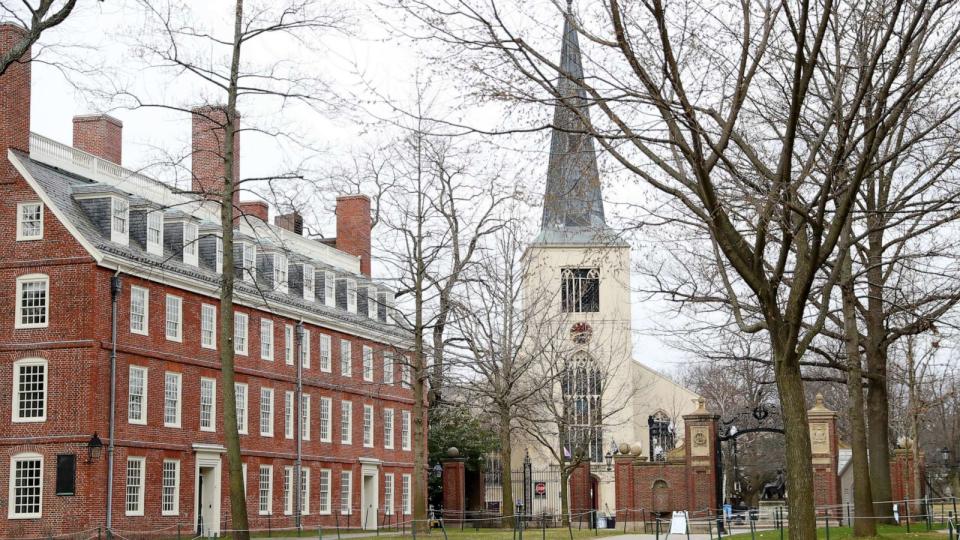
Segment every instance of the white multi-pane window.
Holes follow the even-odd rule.
[[[310,426],[310,414],[311,396],[308,394],[301,394],[301,408],[300,423],[302,440],[310,440],[311,431]]]
[[[332,351],[331,336],[324,334],[320,334],[319,339],[319,367],[322,372],[331,372],[332,356]]]
[[[181,385],[182,377],[180,373],[170,372],[165,372],[164,397],[164,427],[181,427]]]
[[[284,327],[284,360],[287,365],[293,365],[294,329],[292,325],[286,324]]]
[[[200,409],[199,413],[200,419],[200,431],[215,431],[215,415],[216,411],[215,400],[215,393],[216,383],[215,379],[209,378],[201,378],[200,385]]]
[[[39,358],[31,358],[17,361],[13,363],[13,403],[12,422],[44,422],[46,418],[47,361]]]
[[[146,227],[146,244],[147,252],[156,255],[163,256],[163,232],[164,220],[162,211],[152,211],[147,214]]]
[[[259,501],[259,515],[272,515],[272,500],[273,470],[272,466],[266,465],[261,465],[259,469],[259,483],[258,487]]]
[[[260,397],[260,436],[273,437],[274,416],[273,411],[274,391],[270,388],[261,388]]]
[[[161,497],[162,515],[167,516],[174,516],[179,514],[179,476],[180,462],[177,460],[164,460],[162,467],[162,490]]]
[[[284,397],[284,436],[288,439],[292,439],[294,434],[293,418],[294,413],[293,409],[294,401],[294,392],[290,391],[286,391]]]
[[[347,311],[350,313],[357,313],[357,284],[355,280],[348,279],[346,282],[346,297]]]
[[[310,489],[310,468],[301,468],[301,511],[302,515],[309,515]]]
[[[373,349],[368,346],[363,346],[362,351],[363,380],[366,381],[372,382],[374,378],[374,366]]]
[[[408,452],[411,448],[411,416],[410,411],[401,411],[401,449]]]
[[[352,444],[352,403],[348,401],[341,401],[341,444]]]
[[[369,318],[374,319],[378,318],[378,313],[377,290],[375,287],[367,287],[367,313]]]
[[[29,240],[37,240],[43,238],[43,204],[40,202],[30,202],[17,204],[17,218],[16,238],[18,241]]]
[[[16,454],[11,460],[10,481],[10,488],[8,504],[8,518],[15,519],[37,518],[42,516],[43,464],[43,459],[41,455],[33,453]]]
[[[293,512],[293,489],[292,482],[294,471],[293,467],[286,466],[288,467],[284,467],[283,486],[283,515],[291,515]]]
[[[41,274],[30,274],[16,278],[16,303],[18,312],[15,323],[15,328],[38,328],[47,327],[49,322],[48,312],[49,308],[49,279],[47,275]]]
[[[394,473],[384,473],[384,515],[394,515]]]
[[[315,278],[313,266],[308,264],[302,264],[303,295],[304,299],[311,302],[315,300]]]
[[[322,442],[331,442],[332,410],[332,400],[328,397],[321,397],[319,407],[319,440]]]
[[[310,331],[304,328],[303,331],[303,336],[301,346],[301,354],[302,366],[305,370],[310,367],[311,348],[311,336]]]
[[[401,387],[407,389],[411,388],[411,367],[409,357],[404,356],[402,365],[400,367],[400,383]]]
[[[273,256],[273,270],[274,290],[278,290],[285,293],[288,292],[288,262],[287,258],[284,254],[276,253]]]
[[[324,274],[324,302],[327,307],[336,307],[336,280],[334,272],[326,271]]]
[[[383,354],[383,382],[390,385],[394,384],[394,357],[392,352],[386,351]]]
[[[248,402],[247,398],[248,394],[248,388],[246,384],[240,383],[235,383],[235,401],[237,421],[237,426],[239,434],[248,434]]]
[[[234,315],[235,334],[234,338],[235,354],[248,355],[248,315],[245,313],[235,312]]]
[[[126,200],[116,197],[111,197],[111,241],[123,244],[128,243],[129,233],[129,204]]]
[[[141,457],[128,457],[127,461],[126,476],[125,505],[125,513],[129,516],[142,516],[144,512],[144,488],[145,458]]]
[[[272,361],[274,352],[274,328],[273,321],[265,318],[261,318],[260,332],[261,348],[260,354],[262,359],[265,360]]]
[[[216,306],[208,304],[201,304],[201,345],[203,348],[216,349]]]
[[[402,477],[401,500],[402,510],[404,515],[411,515],[411,475],[407,474],[403,474]]]
[[[198,225],[190,222],[184,222],[183,227],[183,246],[182,251],[184,263],[195,266],[198,264]]]
[[[340,510],[342,515],[348,515],[352,514],[352,471],[341,471],[340,488]]]
[[[385,408],[383,417],[384,431],[384,448],[389,449],[394,449],[394,410],[391,408]]]
[[[218,273],[222,273],[223,269],[224,252],[223,251],[223,239],[219,236],[215,236],[215,271]]]
[[[373,447],[374,443],[374,410],[372,405],[363,405],[363,447]]]
[[[346,340],[340,340],[340,367],[341,375],[349,377],[352,372],[352,346],[350,341]]]
[[[146,410],[148,386],[147,381],[148,372],[146,368],[138,366],[129,366],[128,395],[128,422],[134,424],[147,424],[147,412]]]
[[[242,279],[252,283],[256,281],[256,246],[247,242],[241,243],[243,274]]]
[[[149,304],[149,293],[148,289],[136,286],[131,286],[130,303],[130,332],[148,336],[149,316],[148,308]]]
[[[321,469],[319,472],[319,486],[318,509],[319,514],[328,515],[331,513],[331,482],[332,472],[328,469]]]
[[[165,335],[167,339],[178,342],[182,341],[182,298],[167,294],[166,299],[165,313],[166,317],[165,324]]]

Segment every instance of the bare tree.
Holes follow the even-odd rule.
[[[21,61],[24,56],[39,39],[45,31],[64,22],[74,10],[77,0],[64,0],[60,3],[56,0],[40,0],[36,3],[24,0],[17,1],[3,0],[0,4],[0,18],[16,20],[25,30],[17,41],[6,52],[0,56],[0,75],[2,75],[12,63]]]

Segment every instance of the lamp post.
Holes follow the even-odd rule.
[[[608,451],[605,455],[606,471],[608,472],[612,471],[612,467],[613,455],[612,451]]]
[[[441,478],[443,473],[443,468],[441,464],[437,462],[432,469],[433,476],[436,478]]]
[[[733,463],[734,467],[733,474],[734,483],[733,487],[734,495],[738,495],[740,492],[738,459],[738,450],[736,434],[739,432],[735,425],[730,425],[729,434],[732,438],[733,448]]]
[[[99,437],[97,432],[95,432],[89,441],[87,447],[88,455],[88,459],[87,463],[90,464],[99,458],[103,449],[103,443]]]

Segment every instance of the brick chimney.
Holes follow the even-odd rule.
[[[31,53],[29,47],[18,62],[12,63],[0,77],[0,182],[12,181],[18,175],[7,157],[8,148],[29,152],[30,109],[31,93]],[[13,23],[0,23],[0,51],[5,52],[10,51],[27,31],[23,28]]]
[[[371,205],[369,197],[365,195],[350,195],[337,197],[336,212],[336,248],[347,253],[360,257],[360,272],[367,276],[371,276],[371,218],[370,213]]]
[[[243,201],[235,204],[237,208],[237,214],[235,217],[235,222],[239,219],[243,219],[243,216],[254,216],[267,223],[268,221],[269,208],[267,203],[263,201]]]
[[[192,190],[210,199],[219,200],[223,189],[225,172],[223,160],[226,119],[226,107],[221,105],[207,105],[192,108]],[[233,147],[234,159],[232,177],[236,183],[239,178],[240,144],[239,132],[234,136]],[[233,198],[234,208],[239,206],[239,190],[235,190]]]
[[[298,211],[292,211],[292,212],[275,217],[274,224],[277,226],[295,233],[299,235],[303,235],[303,217]]]
[[[79,149],[116,164],[122,164],[122,121],[106,114],[76,116],[73,119],[73,146]]]

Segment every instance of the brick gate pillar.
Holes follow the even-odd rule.
[[[815,404],[808,412],[808,422],[810,435],[814,481],[814,501],[816,506],[827,508],[818,509],[818,514],[833,515],[838,515],[840,511],[840,489],[837,473],[838,453],[838,444],[836,424],[837,420],[837,413],[825,407],[822,394],[817,394]],[[787,485],[788,492],[791,487]]]
[[[458,523],[462,520],[465,513],[466,496],[465,485],[465,465],[466,459],[461,457],[450,457],[441,459],[442,467],[442,493],[443,515],[445,522]]]
[[[717,424],[720,416],[706,410],[704,398],[697,399],[698,407],[693,413],[683,416],[685,431],[685,447],[687,494],[688,511],[707,510],[715,512],[720,508],[717,498]]]
[[[568,482],[568,493],[571,517],[571,521],[579,523],[587,524],[591,523],[589,513],[593,508],[593,502],[591,490],[592,486],[590,462],[582,462],[571,472]]]

